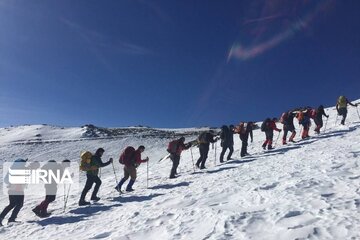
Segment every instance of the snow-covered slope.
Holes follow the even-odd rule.
[[[185,135],[187,141],[195,139],[199,129],[174,130],[156,129],[136,129],[137,133],[132,132],[128,129],[122,129],[128,134],[121,134],[113,129],[109,132],[96,129],[97,135],[86,134],[90,128],[60,128],[42,125],[17,127],[0,129],[0,161],[8,161],[21,157],[42,161],[51,159],[60,160],[67,158],[78,162],[80,152],[84,150],[94,151],[99,147],[105,148],[104,161],[113,156],[116,160],[123,148],[128,145],[145,145],[146,149],[142,156],[149,156],[149,187],[146,180],[147,165],[143,164],[138,169],[138,179],[134,186],[136,192],[119,196],[115,189],[115,177],[111,165],[102,170],[102,184],[99,195],[102,198],[98,204],[88,207],[77,207],[79,195],[69,196],[68,211],[63,213],[63,194],[60,189],[56,202],[50,204],[49,209],[54,211],[51,217],[44,219],[39,219],[30,211],[42,198],[28,196],[18,218],[24,223],[0,228],[0,239],[268,239],[360,239],[360,121],[355,108],[350,107],[346,126],[335,125],[336,115],[334,108],[325,110],[330,116],[325,132],[317,136],[311,131],[312,137],[308,140],[284,146],[276,145],[276,149],[270,152],[263,152],[261,145],[264,139],[263,133],[259,130],[254,131],[254,142],[249,145],[249,152],[252,156],[244,158],[239,158],[240,140],[235,135],[235,150],[233,160],[221,165],[214,161],[215,155],[218,159],[221,149],[218,143],[215,149],[210,150],[206,171],[194,170],[190,150],[183,152],[179,169],[181,176],[175,179],[168,179],[171,166],[170,160],[158,162],[166,153],[167,142],[173,137]],[[0,210],[8,204],[7,196],[0,194]],[[121,166],[115,161],[117,180],[122,176]],[[193,147],[192,151],[195,162],[199,156],[198,149]],[[80,186],[84,185],[84,175]]]

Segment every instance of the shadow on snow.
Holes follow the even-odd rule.
[[[148,188],[151,189],[170,189],[178,187],[189,186],[191,182],[179,182],[181,183],[173,184],[167,184],[159,185],[152,187]]]
[[[124,203],[131,202],[140,202],[149,201],[156,197],[164,195],[165,194],[153,194],[146,196],[142,196],[128,195],[128,197],[126,193],[120,196],[116,197],[115,197],[110,201],[116,202],[120,202]]]
[[[29,223],[36,223],[42,226],[45,226],[53,224],[54,225],[60,225],[74,223],[84,220],[88,217],[98,212],[108,211],[109,210],[114,207],[122,206],[122,204],[116,204],[104,206],[105,205],[98,205],[94,204],[89,206],[84,207],[80,207],[76,209],[70,211],[68,212],[76,215],[74,216],[57,216],[51,217],[37,221],[29,221]]]

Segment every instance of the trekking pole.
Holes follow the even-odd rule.
[[[274,147],[275,147],[279,138],[280,134],[280,132],[279,132],[275,142]]]
[[[216,166],[217,152],[217,142],[215,142],[215,161],[214,159],[215,163],[215,167]]]
[[[338,117],[338,113],[336,116],[335,127],[337,125]]]
[[[112,165],[115,178],[116,182],[116,184],[118,184],[117,177],[115,169],[113,162],[112,161]]]
[[[190,148],[191,155],[193,168],[195,174],[195,168],[193,155],[192,148]]]
[[[324,131],[323,132],[325,133],[327,125],[328,119],[327,117],[325,124]]]
[[[148,187],[149,173],[149,159],[147,162],[147,189]]]
[[[65,212],[68,199],[70,193],[71,185],[70,183],[68,190],[67,195],[66,193],[66,198],[63,199],[65,199],[64,204],[64,212]],[[64,191],[65,189],[65,184],[64,186]],[[64,193],[65,195],[65,192]]]

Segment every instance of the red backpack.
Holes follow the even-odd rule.
[[[243,122],[240,122],[239,126],[238,124],[238,130],[237,130],[239,134],[245,134],[247,129],[247,125],[249,124]]]
[[[167,149],[168,152],[171,153],[176,153],[178,144],[178,140],[174,140],[170,142],[169,143]]]
[[[124,150],[121,154],[119,159],[119,163],[122,164],[128,164],[132,161],[133,161],[134,156],[135,152],[135,149],[131,146],[129,146],[124,149]]]

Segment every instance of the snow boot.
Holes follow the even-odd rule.
[[[80,200],[78,204],[80,206],[84,206],[92,204],[91,203],[84,200]]]
[[[38,206],[33,209],[31,210],[39,217],[41,217],[41,210],[39,206]]]
[[[8,223],[8,224],[15,223],[21,223],[21,221],[16,221],[15,219],[11,218],[9,218]]]
[[[135,190],[132,188],[132,187],[135,182],[136,181],[131,179],[129,182],[129,184],[127,186],[126,190],[127,192],[131,192]]]
[[[122,178],[118,184],[115,188],[120,194],[121,192],[121,188],[125,181],[126,181],[125,178]]]
[[[262,147],[265,151],[266,149],[266,144],[263,144]]]
[[[91,200],[96,202],[100,200],[100,198],[96,196],[92,196],[94,197],[91,197]]]
[[[0,227],[2,227],[3,226],[2,221],[4,219],[0,218]]]

